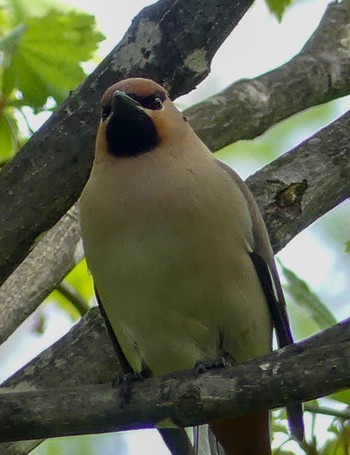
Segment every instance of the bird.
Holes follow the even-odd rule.
[[[209,364],[214,360],[229,358],[239,363],[271,352],[273,326],[280,346],[293,343],[285,302],[270,241],[261,213],[248,187],[233,169],[217,159],[196,134],[183,114],[174,104],[165,88],[153,80],[136,77],[118,81],[107,89],[101,98],[101,119],[96,136],[95,155],[90,176],[80,197],[80,218],[82,237],[87,263],[93,278],[99,305],[114,343],[124,360],[125,369],[139,374],[159,376],[172,372]],[[210,422],[211,429],[227,455],[271,455],[269,411],[260,411],[241,417]],[[292,433],[299,439],[303,438],[302,405],[291,403],[288,408]]]

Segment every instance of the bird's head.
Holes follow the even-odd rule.
[[[189,127],[183,115],[172,103],[166,90],[152,80],[140,78],[133,78],[120,81],[107,89],[101,100],[101,121],[97,138],[97,149],[101,149],[118,158],[125,158],[134,157],[153,150],[159,146],[166,146],[177,142]]]

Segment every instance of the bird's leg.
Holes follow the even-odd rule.
[[[195,365],[195,372],[196,376],[197,376],[211,369],[229,367],[227,366],[232,366],[237,363],[236,362],[236,361],[232,355],[227,352],[223,352],[222,356],[216,359],[210,360],[206,360],[198,361]]]
[[[117,374],[113,380],[112,383],[113,388],[119,388],[120,390],[121,407],[123,407],[130,401],[131,395],[131,391],[130,386],[132,382],[138,381],[142,381],[152,376],[150,369],[148,367],[144,367],[140,372],[129,372],[125,374],[123,373]]]

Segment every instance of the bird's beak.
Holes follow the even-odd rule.
[[[131,97],[126,94],[125,92],[118,90],[114,92],[112,99],[112,112],[114,115],[118,114],[118,115],[122,114],[131,110],[139,109],[143,109],[140,103]]]

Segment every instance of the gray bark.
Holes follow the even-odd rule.
[[[129,429],[149,428],[169,418],[179,426],[191,426],[226,417],[235,417],[249,412],[283,406],[287,402],[308,401],[350,387],[349,369],[350,365],[350,320],[345,321],[309,339],[262,357],[233,367],[217,369],[196,377],[193,370],[171,374],[164,377],[135,382],[130,385],[130,399],[127,403],[118,388],[114,390],[110,381],[100,384],[106,377],[110,379],[113,373],[113,360],[107,338],[95,311],[91,320],[89,315],[83,324],[57,343],[24,370],[7,382],[6,387],[0,390],[0,441],[10,441],[76,434],[95,433]],[[69,346],[75,363],[83,362],[85,366],[71,364],[61,355]],[[87,379],[93,371],[96,375],[94,386],[87,385]],[[98,334],[99,338],[91,345],[91,334]],[[79,334],[79,339],[72,344],[74,331]],[[46,374],[44,380],[39,378],[44,370]],[[56,380],[61,372],[63,376],[61,381]],[[87,330],[87,339],[83,338]],[[104,346],[109,354],[104,353]],[[23,391],[24,387],[31,390]]]
[[[319,25],[299,54],[282,66],[254,79],[243,79],[231,85],[220,93],[187,110],[186,114],[201,139],[210,146],[211,150],[215,151],[229,144],[241,139],[251,139],[263,133],[269,128],[282,120],[310,107],[350,94],[350,42],[348,38],[350,23],[350,10],[345,2],[342,3],[330,3]]]

